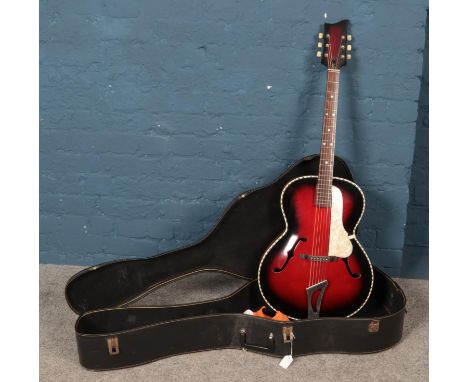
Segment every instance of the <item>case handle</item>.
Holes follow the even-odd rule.
[[[268,337],[268,344],[267,346],[263,346],[254,344],[247,343],[246,335],[246,331],[244,328],[240,330],[241,348],[244,350],[251,349],[256,350],[260,350],[273,352],[275,347],[274,334],[271,332]]]

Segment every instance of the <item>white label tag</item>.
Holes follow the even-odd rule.
[[[279,364],[282,368],[287,369],[293,361],[293,357],[291,355],[287,355],[283,357]]]

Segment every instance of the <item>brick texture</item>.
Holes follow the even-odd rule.
[[[374,263],[397,275],[401,269],[422,70],[427,2],[420,0],[293,1],[163,0],[82,0],[40,1],[40,258],[43,263],[92,264],[105,260],[153,255],[189,243],[203,236],[218,219],[231,199],[242,191],[269,183],[293,161],[318,151],[326,70],[315,60],[316,35],[327,16],[331,23],[347,17],[352,21],[353,59],[343,71],[338,122],[337,154],[346,159],[367,196],[367,210],[359,233]]]

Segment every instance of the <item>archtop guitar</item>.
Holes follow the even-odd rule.
[[[352,316],[361,310],[366,303],[372,290],[374,277],[371,262],[356,237],[356,229],[364,213],[365,203],[364,194],[358,185],[349,180],[333,176],[339,86],[341,69],[351,58],[351,35],[347,35],[348,19],[334,24],[325,24],[323,33],[319,33],[318,51],[317,56],[321,58],[321,63],[327,67],[327,78],[323,118],[323,125],[318,175],[308,175],[293,179],[283,188],[279,202],[284,222],[284,229],[266,250],[260,262],[258,273],[258,279],[260,290],[265,301],[271,308],[283,312],[292,319],[317,318],[321,316]]]

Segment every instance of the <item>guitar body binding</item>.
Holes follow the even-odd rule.
[[[373,271],[369,258],[356,238],[355,231],[364,212],[365,200],[361,189],[354,183],[346,179],[333,177],[332,202],[330,209],[316,206],[315,200],[317,189],[317,176],[312,175],[294,178],[282,189],[280,205],[286,228],[272,243],[261,259],[258,274],[258,280],[261,293],[267,304],[272,308],[283,312],[291,318],[316,318],[320,315],[331,316],[351,316],[357,313],[367,302],[373,287]],[[316,285],[326,285],[311,294],[311,288]]]

